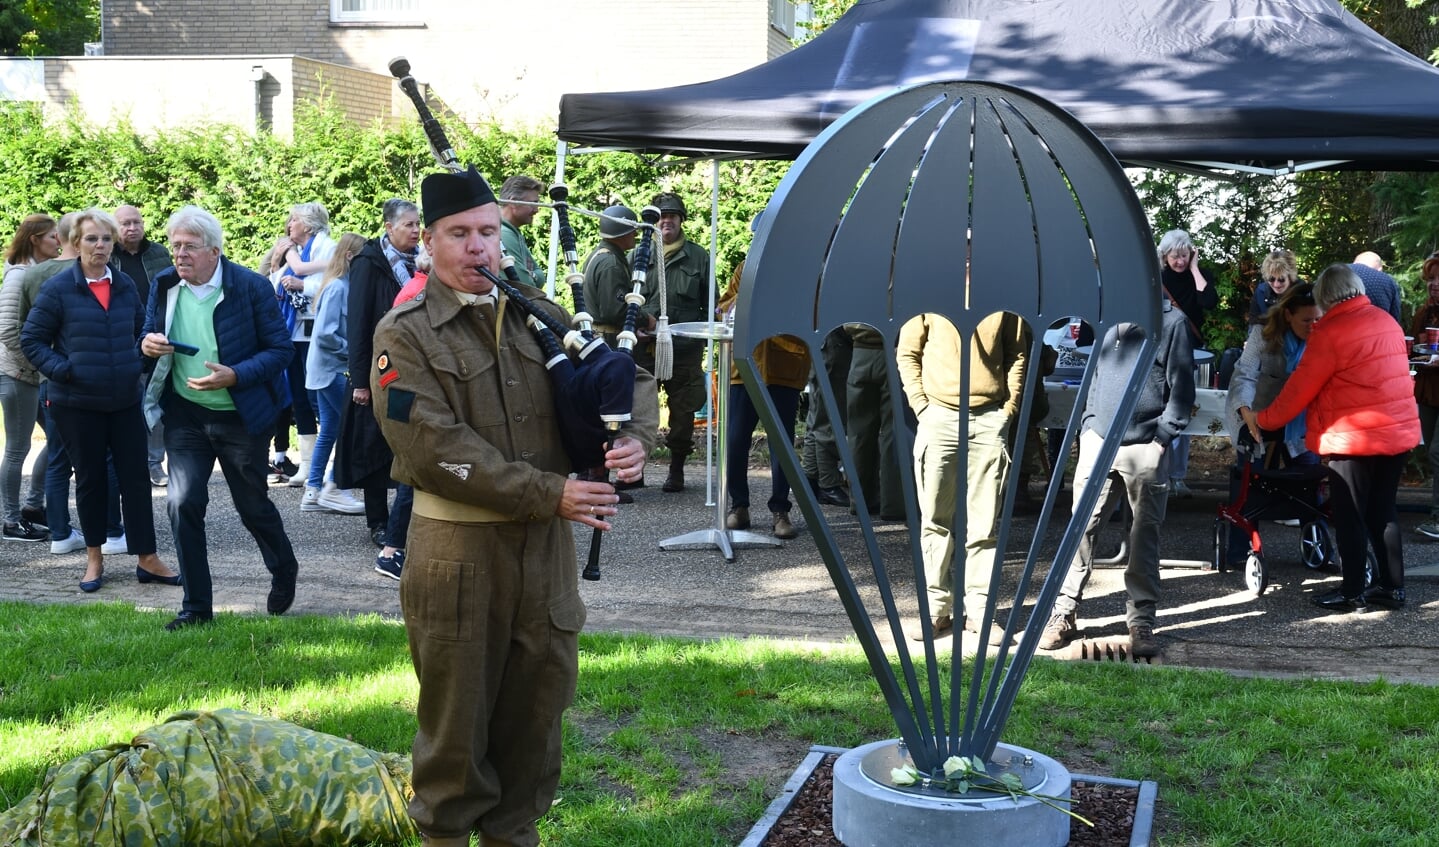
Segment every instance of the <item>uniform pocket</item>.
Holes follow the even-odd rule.
[[[439,560],[419,561],[406,561],[408,584],[402,602],[407,626],[417,628],[431,638],[449,641],[471,641],[475,630],[476,618],[485,615],[486,609],[476,603],[478,575],[476,563]]]
[[[586,610],[578,591],[571,591],[549,602],[549,613],[552,626],[559,630],[567,632],[578,632],[582,629],[586,619]]]

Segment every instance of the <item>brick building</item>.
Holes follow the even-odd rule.
[[[102,37],[97,56],[0,60],[0,98],[42,100],[57,110],[73,102],[96,124],[124,117],[144,132],[199,121],[222,121],[288,135],[295,105],[325,92],[356,121],[413,119],[386,68],[393,56],[406,55],[429,96],[468,121],[498,120],[508,125],[553,128],[561,93],[664,87],[726,76],[789,51],[795,11],[789,0],[672,0],[649,7],[615,0],[537,0],[482,4],[469,0],[266,0],[220,4],[205,0],[106,0],[102,6]]]

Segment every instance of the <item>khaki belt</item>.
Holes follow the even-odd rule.
[[[420,490],[414,489],[413,513],[434,520],[456,523],[475,523],[488,524],[511,523],[517,522],[508,516],[484,507],[456,502]]]

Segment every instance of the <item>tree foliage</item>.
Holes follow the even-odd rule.
[[[85,42],[99,41],[100,36],[100,0],[6,0],[0,7],[0,56],[83,55]]]
[[[96,128],[72,113],[65,121],[47,124],[34,104],[0,104],[0,228],[7,235],[31,212],[58,214],[94,205],[109,209],[126,202],[142,208],[154,237],[161,237],[164,220],[181,205],[195,203],[217,215],[224,227],[228,257],[254,267],[283,230],[290,209],[295,203],[318,200],[330,211],[332,231],[378,235],[380,205],[394,195],[418,200],[420,179],[437,169],[417,121],[394,127],[356,125],[326,101],[298,109],[294,141],[248,133],[234,126],[212,125],[176,128],[154,137],[142,136],[125,123]],[[639,210],[661,189],[680,192],[692,210],[686,236],[708,247],[711,182],[708,165],[667,168],[645,157],[614,152],[571,156],[566,162],[571,204],[580,209],[599,209],[618,201]],[[487,124],[476,127],[447,127],[458,156],[498,183],[511,174],[526,173],[542,178],[556,170],[553,136]],[[719,259],[716,270],[722,280],[749,247],[749,220],[767,202],[784,171],[785,162],[735,162],[722,165],[720,186]],[[582,254],[598,241],[597,219],[577,212],[571,216]],[[540,260],[549,254],[548,220],[542,215],[528,234]]]

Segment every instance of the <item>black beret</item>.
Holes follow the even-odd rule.
[[[430,227],[441,218],[474,208],[497,202],[496,196],[488,183],[471,165],[464,173],[443,172],[428,175],[422,180],[421,195],[425,226]]]

